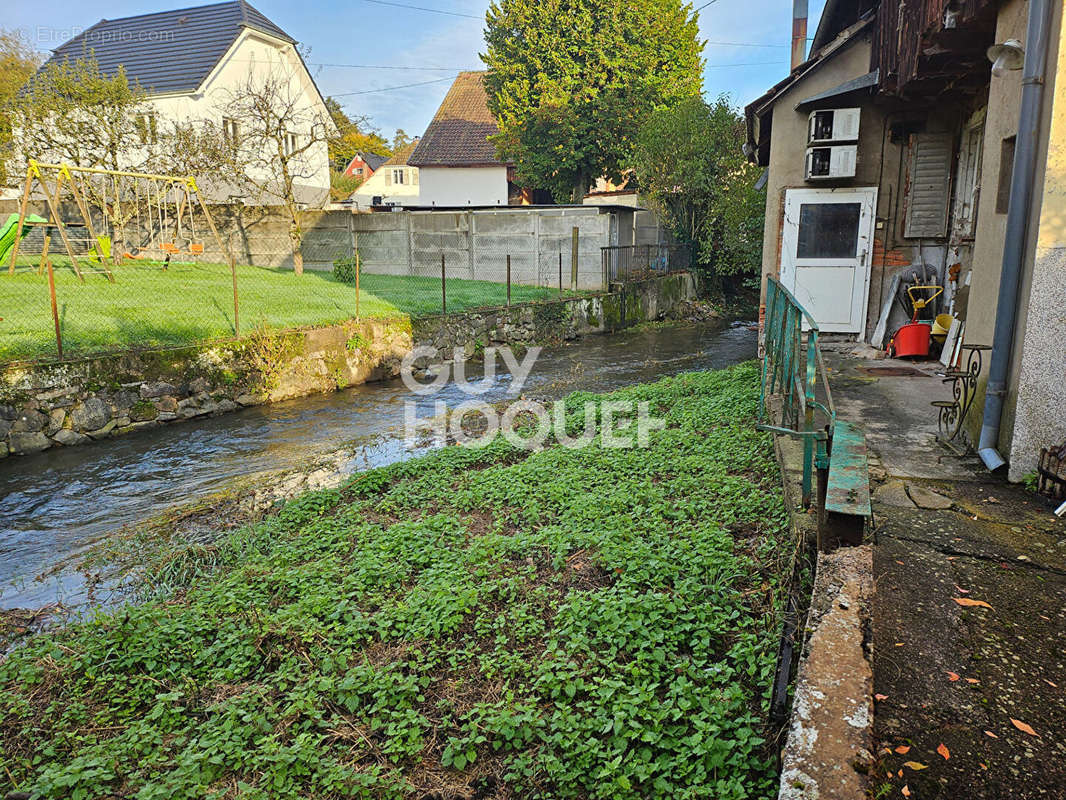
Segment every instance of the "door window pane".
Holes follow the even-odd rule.
[[[861,211],[861,203],[803,203],[800,208],[797,253],[797,258],[855,258],[857,254],[858,230]]]

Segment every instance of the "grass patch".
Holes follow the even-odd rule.
[[[156,263],[128,262],[112,269],[116,283],[111,283],[103,272],[86,270],[83,285],[70,267],[57,264],[55,275],[58,310],[65,352],[81,354],[125,349],[178,345],[234,336],[233,287],[229,267],[217,264],[172,264],[165,271]],[[285,328],[338,323],[355,317],[355,288],[326,272],[308,270],[300,277],[291,270],[238,266],[237,277],[241,331],[247,331],[256,325]],[[0,361],[55,356],[56,348],[47,279],[22,266],[13,277],[0,270]],[[360,285],[360,315],[364,317],[422,316],[441,312],[441,285],[437,278],[364,274]],[[492,282],[449,279],[447,283],[448,312],[506,304],[506,287]],[[512,286],[512,303],[555,298],[559,292],[541,287]]]
[[[687,374],[613,393],[614,398],[645,401],[669,422],[645,450],[547,448],[531,455],[498,440],[482,451],[454,447],[356,476],[341,489],[310,493],[286,504],[275,517],[227,535],[216,544],[167,552],[150,570],[161,597],[32,639],[0,662],[0,755],[13,789],[51,798],[134,796],[139,798],[284,797],[763,798],[774,793],[773,753],[764,736],[791,545],[769,437],[752,428],[758,396],[758,368],[748,364],[720,372]],[[582,404],[595,396],[577,392],[567,400],[574,432],[583,424]]]

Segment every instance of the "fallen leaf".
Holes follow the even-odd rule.
[[[899,565],[905,565],[903,561],[899,560],[896,560],[895,563],[897,563]]]
[[[904,646],[904,643],[902,642],[899,642],[895,643],[896,648],[897,647],[901,647]]]
[[[970,592],[969,590],[963,589],[957,585],[955,585],[956,590],[961,594],[969,594]]]
[[[995,739],[995,738],[999,738],[996,734],[991,731],[985,729],[984,733],[988,736]]]
[[[901,794],[902,793],[904,797],[910,797],[911,793],[907,785],[904,785],[901,790]]]
[[[904,762],[904,766],[916,771],[923,770],[927,768],[927,766],[919,762],[913,761]]]
[[[987,764],[983,763],[984,762],[979,762],[980,767],[984,770],[987,770],[988,768]]]
[[[1015,727],[1019,730],[1033,736],[1039,736],[1032,727],[1025,723],[1016,719],[1012,718],[1010,720]]]
[[[1058,688],[1057,684],[1047,679],[1043,680],[1050,686],[1054,688]]]
[[[902,778],[903,776],[903,771],[901,768],[898,772],[898,777]]]
[[[882,701],[888,699],[888,696],[883,694],[875,694],[874,697],[876,701]]]
[[[938,747],[936,752],[940,755],[946,760],[950,760],[950,752],[946,745],[940,743]]]
[[[968,598],[954,598],[954,600],[958,605],[968,607],[982,607],[992,609],[992,606],[985,601]]]
[[[978,684],[980,680],[973,678],[965,678],[965,680],[969,683],[974,684]]]
[[[906,754],[912,747],[905,745],[900,745],[895,748],[895,752],[898,754]]]
[[[960,676],[956,673],[951,671],[946,671],[950,681],[955,682],[959,680]]]

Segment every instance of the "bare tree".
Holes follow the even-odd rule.
[[[266,77],[248,76],[242,84],[228,93],[220,114],[223,119],[222,129],[227,141],[235,145],[229,167],[231,178],[258,202],[282,204],[287,214],[295,272],[302,275],[303,260],[300,248],[304,232],[302,222],[308,199],[301,197],[301,188],[317,176],[321,169],[328,169],[328,145],[337,134],[337,129],[326,107],[308,100],[307,95],[289,75],[273,73]]]

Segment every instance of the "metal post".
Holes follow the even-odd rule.
[[[509,253],[506,257],[506,278],[507,306],[511,306],[511,256]]]
[[[603,290],[606,291],[609,289],[608,278],[608,263],[609,251],[605,248],[601,248],[601,262],[602,276]]]
[[[558,286],[560,294],[563,292],[563,276],[562,257],[562,253],[560,249],[558,258],[559,262],[558,267]]]
[[[446,286],[445,263],[445,256],[443,252],[441,252],[441,280],[442,302],[442,314],[446,314]]]
[[[360,320],[360,258],[358,250],[355,251],[355,288],[356,296],[355,300],[356,312],[356,320]]]
[[[46,264],[48,277],[51,308],[54,324],[58,355],[59,359],[63,359],[63,353],[61,337],[60,322],[58,313],[53,268],[50,259]]]
[[[579,237],[579,228],[573,225],[572,232],[571,263],[571,290],[576,292],[578,280],[578,259]]]

